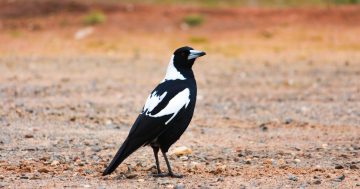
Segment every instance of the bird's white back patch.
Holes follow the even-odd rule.
[[[153,110],[162,100],[165,96],[166,96],[167,92],[165,92],[160,96],[157,95],[156,91],[155,91],[149,95],[144,106],[143,111],[143,112],[147,111],[147,114]]]
[[[166,107],[156,114],[154,115],[149,115],[152,117],[159,117],[167,115],[173,114],[171,118],[165,122],[166,125],[176,116],[181,109],[181,108],[185,106],[185,108],[187,107],[190,101],[190,90],[187,88],[180,92],[170,100]]]
[[[185,80],[186,78],[178,71],[174,65],[174,55],[173,55],[170,60],[167,70],[164,80],[162,82],[166,81],[167,80],[177,80],[177,79],[181,80]]]

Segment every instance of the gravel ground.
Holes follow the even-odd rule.
[[[351,55],[355,60],[349,61],[342,58],[335,58],[330,61],[312,59],[287,61],[267,55],[265,59],[243,58],[232,59],[208,55],[199,61],[194,68],[198,84],[198,102],[192,123],[183,136],[173,147],[186,146],[192,149],[192,153],[181,157],[171,154],[171,162],[176,172],[186,175],[183,179],[167,178],[154,178],[150,175],[154,170],[154,160],[150,147],[142,148],[132,155],[110,176],[102,177],[101,172],[112,157],[126,136],[135,118],[139,112],[148,94],[163,77],[167,62],[167,57],[157,58],[146,56],[129,58],[93,56],[60,57],[39,57],[13,56],[0,58],[0,127],[0,188],[56,187],[89,188],[287,188],[354,188],[360,186],[360,127],[360,82],[359,78],[360,72],[357,55]],[[165,164],[163,160],[160,165],[165,169]]]

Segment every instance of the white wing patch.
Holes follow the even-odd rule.
[[[177,114],[181,109],[181,108],[185,106],[185,108],[187,107],[190,101],[190,90],[187,88],[180,92],[170,100],[166,107],[156,114],[154,115],[149,115],[152,117],[159,117],[167,115],[173,114],[171,118],[167,121],[165,122],[166,126]]]
[[[149,95],[144,106],[143,111],[143,112],[147,111],[147,115],[149,115],[149,111],[150,112],[162,101],[165,96],[166,96],[167,92],[165,92],[160,96],[157,95],[156,91],[155,91]]]

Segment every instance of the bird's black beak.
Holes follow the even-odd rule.
[[[194,59],[202,56],[206,55],[206,53],[202,51],[194,50],[190,50],[190,53],[188,57],[188,60]]]

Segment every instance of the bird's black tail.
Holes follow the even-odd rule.
[[[142,143],[144,142],[137,140],[132,140],[128,138],[127,138],[120,148],[117,152],[115,156],[111,162],[105,170],[102,175],[104,176],[112,173],[126,158],[144,144]]]

